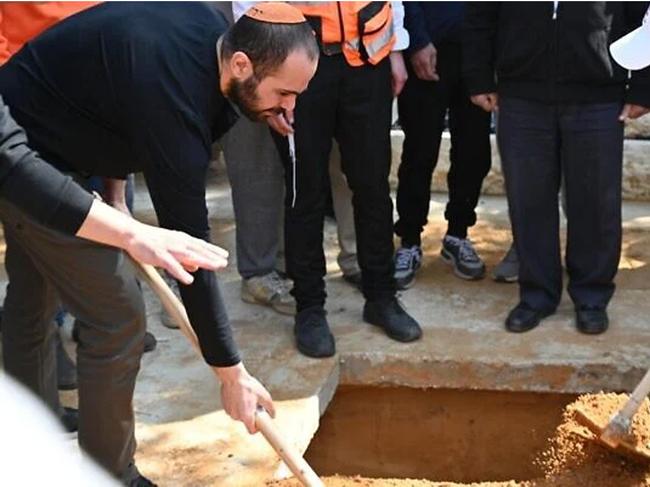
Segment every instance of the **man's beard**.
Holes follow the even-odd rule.
[[[227,98],[236,105],[246,117],[252,121],[260,121],[263,117],[262,115],[263,111],[259,110],[259,97],[256,91],[260,81],[254,74],[242,81],[233,78],[228,85],[226,93]]]

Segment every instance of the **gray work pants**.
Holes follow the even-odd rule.
[[[145,323],[144,303],[136,281],[134,268],[124,254],[119,250],[60,233],[40,225],[10,204],[0,202],[0,218],[4,226],[6,245],[5,264],[9,278],[2,325],[2,352],[6,371],[33,391],[57,414],[61,409],[57,389],[53,318],[60,301],[81,323],[77,353],[79,396],[79,444],[86,452],[111,473],[126,480],[133,472],[132,463],[136,445],[134,435],[133,392],[143,350]]]

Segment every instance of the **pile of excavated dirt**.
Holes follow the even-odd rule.
[[[580,409],[604,427],[614,413],[622,407],[628,396],[624,395],[600,393],[581,396],[565,408],[562,421],[549,441],[548,448],[535,460],[544,473],[544,478],[533,479],[519,482],[488,482],[465,484],[406,479],[370,479],[359,477],[334,476],[322,479],[327,487],[457,487],[461,486],[482,487],[650,487],[650,463],[635,461],[617,454],[598,443],[592,433],[577,420],[576,411]],[[646,400],[634,419],[630,435],[626,440],[639,447],[650,448],[650,401]],[[300,483],[294,479],[283,480],[267,484],[276,487],[299,487]]]
[[[572,487],[576,486],[603,487],[639,487],[650,486],[650,464],[631,460],[618,454],[599,444],[592,433],[578,421],[576,411],[581,410],[603,427],[608,423],[611,416],[624,405],[628,395],[606,394],[583,395],[565,409],[562,425],[557,428],[556,433],[550,440],[548,449],[537,459],[545,474],[545,479],[537,481],[534,485],[542,487]],[[630,435],[626,439],[630,444],[637,445],[642,444],[647,446],[650,441],[650,401],[646,400],[635,417]]]
[[[613,416],[621,410],[629,399],[629,395],[619,394],[584,395],[572,408],[590,420],[597,428],[594,432],[602,432],[607,426]],[[629,432],[621,438],[621,442],[628,449],[638,453],[641,460],[650,459],[650,401],[647,397],[640,406],[638,414],[633,417]]]

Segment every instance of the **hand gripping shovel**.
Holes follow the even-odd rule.
[[[274,426],[272,419],[264,409],[259,407],[256,416],[256,425],[265,438],[299,481],[306,487],[324,487],[323,483],[306,461],[294,448],[285,441]],[[193,346],[195,350],[201,357],[201,352],[197,338],[190,324],[187,313],[183,305],[153,266],[141,263],[132,259],[136,268],[141,276],[148,284],[161,301],[163,306],[167,312],[179,326],[180,329]]]

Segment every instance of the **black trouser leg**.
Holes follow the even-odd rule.
[[[294,192],[294,169],[289,158],[287,138],[272,133],[286,169],[285,228],[285,252],[287,271],[294,283],[292,293],[296,300],[298,312],[316,305],[323,306],[326,296],[324,279],[326,268],[323,246],[323,228],[325,207],[329,185],[328,164],[335,127],[339,77],[343,56],[321,56],[316,74],[310,83],[308,90],[298,97],[294,115],[294,123],[297,161],[295,175],[295,205],[293,204]]]
[[[476,223],[476,210],[483,181],[491,166],[490,123],[490,114],[471,102],[469,94],[460,78],[460,48],[452,50],[457,79],[450,98],[449,121],[451,137],[450,168],[447,178],[449,194],[449,201],[446,208],[445,217],[448,222],[448,234],[460,238],[467,238],[467,228]]]
[[[450,89],[449,80],[445,74],[441,74],[441,79],[437,82],[421,80],[415,74],[407,61],[408,79],[398,101],[399,121],[404,133],[401,162],[398,172],[398,183],[396,205],[399,218],[395,225],[395,233],[400,237],[404,246],[420,245],[422,231],[427,222],[430,202],[432,174],[438,159],[442,133],[444,129],[444,120],[448,106]]]
[[[555,106],[518,99],[501,97],[500,101],[498,137],[506,186],[513,235],[520,263],[519,277],[520,299],[523,304],[533,309],[547,311],[555,310],[560,300],[562,288],[562,275],[560,255],[558,197],[561,175],[559,130]]]
[[[357,244],[358,259],[362,274],[364,297],[370,301],[392,298],[395,293],[393,254],[393,235],[392,204],[388,179],[391,161],[390,134],[392,94],[390,64],[387,58],[376,66],[351,67],[346,64],[342,67],[341,88],[337,103],[337,114],[336,137],[340,147],[342,166],[353,194],[353,203]]]
[[[560,107],[561,155],[565,179],[568,227],[566,261],[569,278],[568,291],[576,306],[603,309],[607,306],[614,292],[615,286],[613,281],[618,268],[621,246],[621,188],[623,145],[623,124],[617,119],[622,107],[620,103],[573,105]]]

